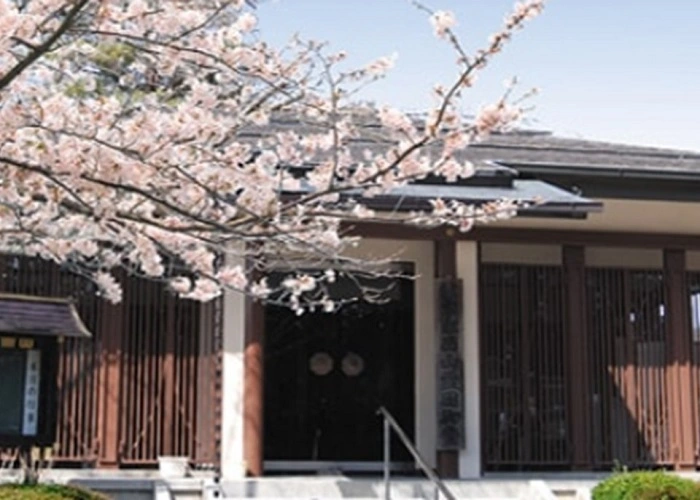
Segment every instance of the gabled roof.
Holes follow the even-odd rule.
[[[83,323],[72,301],[68,299],[32,296],[28,295],[0,294],[0,333],[22,335],[57,336],[88,338],[93,337]]]
[[[481,167],[500,165],[513,167],[536,166],[566,169],[637,170],[663,172],[679,172],[700,174],[700,152],[696,152],[665,148],[630,145],[591,140],[559,137],[547,131],[531,130],[516,130],[511,132],[493,134],[485,140],[471,144],[460,156],[471,161]],[[352,141],[351,148],[361,152],[365,149],[384,149],[392,143],[372,112],[363,111],[357,114],[357,122],[361,137]],[[288,116],[277,116],[267,126],[247,129],[242,136],[252,139],[262,138],[276,132],[291,131],[301,134],[320,133],[324,131],[323,127]],[[416,122],[419,126],[422,120],[416,116]]]
[[[484,197],[518,199],[531,202],[531,196],[542,199],[543,203],[527,211],[529,215],[564,215],[567,211],[576,216],[601,209],[601,204],[584,197],[700,201],[700,153],[679,150],[558,137],[544,131],[518,130],[507,133],[497,133],[480,142],[475,142],[457,155],[460,161],[471,161],[477,168],[476,176],[448,185],[456,189],[445,189],[447,184],[443,178],[433,177],[419,181],[414,185],[398,189],[366,204],[380,208],[406,211],[421,206],[430,198],[447,195],[454,199],[477,202],[484,201]],[[365,110],[355,116],[360,137],[352,139],[348,145],[355,157],[362,158],[364,150],[379,153],[387,150],[394,142],[382,128],[373,112]],[[240,138],[254,142],[278,132],[293,132],[302,135],[327,132],[323,126],[287,115],[276,116],[267,126],[247,129]],[[312,169],[316,166],[312,163],[293,169],[301,171]],[[440,153],[440,146],[431,147],[436,158]],[[418,116],[415,124],[422,124]],[[529,196],[521,198],[523,192]]]

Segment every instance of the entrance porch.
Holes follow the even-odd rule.
[[[362,253],[387,249],[415,266],[413,309],[414,375],[402,388],[413,386],[414,425],[406,424],[426,460],[446,477],[475,478],[494,473],[610,470],[618,464],[633,467],[665,467],[680,470],[696,470],[700,412],[700,352],[696,347],[700,326],[700,253],[690,237],[686,249],[675,244],[680,238],[637,238],[621,235],[605,242],[602,233],[552,232],[559,240],[537,238],[541,231],[513,232],[521,241],[512,241],[509,231],[475,232],[474,240],[437,238],[430,241],[408,238],[405,232],[390,240],[367,238]],[[439,289],[446,276],[459,282],[459,356],[461,363],[463,446],[457,449],[441,449],[439,362],[442,356]],[[221,471],[255,474],[255,453],[263,454],[267,435],[264,413],[241,412],[232,419],[224,418],[224,437],[232,420],[246,440],[238,450],[239,464],[224,460]],[[376,470],[378,465],[353,467],[351,456],[305,462],[301,468],[261,456],[258,473]],[[254,377],[253,365],[244,363],[246,350],[256,345],[248,328],[248,341],[240,336],[239,378]],[[356,442],[361,447],[379,445],[378,438],[367,434]],[[242,311],[246,305],[242,299],[227,297]],[[354,417],[344,423],[354,432]],[[522,234],[531,234],[532,239],[522,242]],[[251,401],[249,392],[243,407]]]
[[[445,242],[368,238],[356,250],[358,255],[376,258],[391,256],[412,270],[412,277],[399,279],[400,294],[390,303],[353,309],[323,318],[321,314],[294,318],[288,313],[251,304],[237,295],[227,295],[224,300],[224,396],[239,389],[242,405],[223,403],[222,434],[222,476],[227,477],[288,472],[380,472],[382,465],[382,420],[375,412],[381,406],[388,407],[429,465],[448,477],[478,477],[480,471],[477,351],[466,347],[477,344],[477,282],[459,280],[460,276],[475,276],[478,269],[476,242],[460,242]],[[392,451],[393,469],[416,474],[414,464],[397,441]],[[350,352],[360,356],[364,378],[344,374],[343,361]]]

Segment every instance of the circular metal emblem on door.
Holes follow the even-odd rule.
[[[345,356],[342,361],[341,365],[341,369],[346,376],[351,377],[355,377],[360,375],[364,370],[364,360],[357,354],[352,352],[348,352]]]
[[[309,367],[310,371],[316,375],[320,376],[324,376],[328,374],[332,371],[334,366],[334,362],[332,358],[328,353],[322,352],[317,352],[310,358],[309,363]]]

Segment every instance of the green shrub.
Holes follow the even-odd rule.
[[[0,486],[0,500],[107,500],[107,497],[97,493],[71,486],[47,484],[24,485],[22,484],[5,484]]]
[[[700,485],[694,481],[660,471],[640,471],[615,474],[599,484],[593,489],[592,496],[593,500],[700,500]]]

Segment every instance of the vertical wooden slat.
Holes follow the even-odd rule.
[[[591,447],[591,399],[588,350],[590,341],[586,313],[586,294],[584,248],[568,246],[563,248],[563,255],[566,289],[567,327],[567,337],[569,345],[568,356],[568,387],[569,429],[572,446],[572,464],[574,468],[581,469],[589,468],[592,464]]]
[[[196,366],[200,333],[198,329],[198,324],[199,318],[197,311],[193,305],[189,305],[184,315],[187,320],[188,327],[187,332],[182,336],[185,343],[184,353],[185,364],[181,378],[182,391],[186,394],[184,408],[183,423],[184,429],[182,435],[183,447],[186,451],[186,454],[194,459],[196,450],[196,438],[195,434],[196,416],[195,397],[198,385]]]
[[[521,451],[520,461],[532,462],[532,422],[531,401],[532,397],[531,376],[531,368],[530,364],[531,360],[530,352],[531,346],[531,323],[530,316],[531,312],[528,302],[528,294],[533,292],[530,280],[528,280],[528,268],[522,266],[519,270],[519,280],[520,286],[519,290],[520,314],[520,332],[521,352],[522,356],[521,361],[521,394],[520,407],[523,420],[522,424]]]
[[[633,273],[628,271],[623,274],[623,286],[625,301],[625,325],[624,342],[622,346],[622,378],[624,386],[624,402],[628,415],[621,415],[623,419],[627,442],[627,455],[634,465],[638,460],[637,433],[638,412],[637,403],[637,385],[635,369],[636,364],[635,347],[635,336],[631,319],[633,314],[636,321],[639,321],[640,316],[639,311],[633,311],[632,304]]]
[[[487,470],[503,469],[508,470],[556,465],[560,467],[570,462],[566,436],[568,412],[564,407],[567,395],[564,364],[558,361],[564,354],[563,276],[560,268],[549,266],[523,266],[504,264],[485,264],[480,267],[481,340],[483,364],[482,383],[484,462]]]
[[[645,413],[645,383],[644,376],[648,369],[648,363],[645,356],[649,342],[648,335],[649,281],[650,277],[643,272],[632,273],[633,278],[630,284],[630,306],[635,311],[636,317],[634,322],[630,322],[630,336],[628,340],[628,350],[631,360],[627,360],[626,366],[631,369],[636,385],[634,395],[636,404],[632,422],[630,426],[631,438],[635,451],[634,461],[638,464],[646,463],[646,449],[649,444],[646,438],[646,432],[649,427]]]
[[[211,447],[205,444],[212,442],[214,430],[213,412],[209,410],[214,397],[214,392],[212,372],[214,347],[213,343],[214,337],[211,326],[212,304],[204,304],[199,307],[200,315],[198,333],[197,393],[196,400],[196,432],[197,436],[195,456],[197,461],[201,463],[214,463],[214,458]]]
[[[603,306],[603,317],[601,321],[601,340],[604,353],[605,365],[605,372],[601,373],[604,391],[601,403],[601,409],[606,416],[607,424],[605,450],[605,463],[610,463],[615,459],[626,460],[622,450],[616,444],[620,439],[624,444],[624,436],[619,424],[619,408],[622,403],[622,386],[620,382],[618,366],[615,357],[618,337],[622,334],[618,332],[618,327],[613,320],[616,314],[622,314],[624,319],[624,309],[618,310],[621,299],[617,293],[617,289],[614,285],[612,272],[599,271],[600,287],[598,291],[601,295],[600,300]],[[611,298],[607,292],[612,292]],[[607,303],[610,299],[613,303]]]
[[[157,398],[157,393],[151,385],[151,361],[155,356],[153,351],[151,329],[149,324],[160,312],[153,307],[153,313],[150,317],[150,322],[140,311],[146,303],[145,287],[135,280],[132,284],[134,291],[134,301],[131,305],[130,312],[134,317],[134,328],[130,337],[130,348],[134,354],[136,362],[136,382],[133,394],[125,395],[133,400],[134,412],[134,418],[130,423],[130,438],[127,444],[130,459],[138,461],[142,456],[142,450],[148,439],[149,413],[146,407],[147,402]],[[146,394],[150,395],[152,399],[144,400]]]
[[[134,398],[127,396],[135,393],[138,367],[137,350],[132,347],[131,340],[135,330],[132,302],[134,300],[133,296],[135,291],[130,282],[125,284],[125,291],[123,299],[125,303],[123,332],[124,337],[123,346],[123,358],[122,365],[124,370],[123,385],[122,393],[124,394],[121,405],[124,416],[122,420],[121,450],[123,450],[124,458],[129,457],[132,451],[131,446],[133,442],[132,427],[131,422],[135,420],[136,411],[134,405]]]
[[[185,374],[187,365],[187,352],[185,335],[188,333],[189,327],[187,319],[185,317],[183,309],[186,309],[187,304],[183,304],[182,307],[175,305],[172,315],[174,319],[172,327],[175,338],[173,343],[175,348],[174,359],[174,366],[173,383],[175,392],[173,396],[173,408],[172,408],[174,424],[172,434],[173,446],[174,454],[181,456],[187,456],[187,445],[185,442],[187,431],[185,421],[189,416],[187,413],[187,387],[182,384],[183,375]],[[170,299],[175,303],[174,297]]]
[[[157,456],[164,454],[163,440],[170,431],[173,451],[194,456],[198,434],[195,430],[199,387],[198,358],[199,340],[190,335],[200,320],[192,302],[173,299],[171,307],[175,325],[168,328],[162,310],[164,290],[162,285],[133,278],[125,279],[124,300],[120,305],[112,305],[96,298],[94,286],[83,278],[63,270],[52,263],[26,257],[0,256],[0,289],[20,293],[74,298],[82,319],[95,337],[90,341],[66,340],[59,348],[57,379],[58,402],[56,459],[58,464],[83,465],[96,463],[101,467],[116,467],[122,465],[155,465]],[[210,351],[210,371],[206,376],[212,387],[205,410],[212,420],[212,429],[202,445],[209,451],[210,463],[215,463],[220,410],[220,360],[217,345],[212,345]],[[172,355],[173,390],[165,392],[161,380],[167,352]],[[213,319],[207,329],[214,339],[220,326],[220,319]],[[166,349],[166,328],[175,332],[173,349]],[[165,407],[172,415],[163,419]]]
[[[489,284],[494,296],[491,302],[484,300],[480,301],[483,310],[482,317],[490,317],[490,330],[483,329],[484,338],[491,348],[486,360],[492,368],[493,373],[489,373],[483,378],[484,382],[489,384],[489,390],[488,394],[492,399],[491,411],[493,416],[489,423],[495,423],[496,444],[495,455],[488,457],[495,463],[506,460],[510,455],[511,450],[510,429],[510,410],[513,406],[510,400],[514,391],[502,390],[487,377],[494,377],[496,381],[501,380],[505,383],[511,383],[515,382],[509,375],[509,364],[513,364],[513,357],[498,359],[497,354],[505,351],[504,340],[509,323],[504,319],[509,317],[508,302],[505,298],[505,286],[492,284],[497,267],[488,267],[489,273],[484,272],[484,276],[489,276]],[[496,317],[502,317],[505,321],[494,321],[494,314],[489,310],[489,306],[495,306],[496,312]],[[496,335],[492,340],[489,333],[495,331]]]
[[[685,269],[685,252],[681,250],[665,250],[664,255],[664,269],[668,304],[667,311],[667,331],[669,338],[669,382],[668,386],[672,401],[670,411],[673,433],[674,464],[678,467],[694,466],[694,452],[695,448],[692,415],[691,376],[691,359],[692,345],[688,317],[687,287]]]
[[[600,409],[599,416],[594,416],[594,430],[595,456],[608,465],[615,459],[628,466],[644,466],[669,464],[669,428],[667,402],[668,395],[664,354],[666,347],[665,323],[668,317],[664,287],[664,276],[657,270],[587,269],[589,288],[587,295],[590,301],[596,300],[600,303],[594,307],[589,306],[589,322],[595,325],[591,363],[593,387]],[[606,373],[597,358],[604,360],[609,368]],[[610,414],[610,424],[606,422]]]
[[[175,329],[175,313],[174,300],[172,295],[168,294],[164,304],[165,320],[165,327],[162,331],[165,338],[163,344],[164,348],[162,369],[164,382],[163,387],[164,398],[163,419],[163,433],[164,437],[162,447],[165,455],[173,455],[175,447],[173,440],[174,438],[173,433],[177,426],[176,421],[177,413],[174,407],[177,399],[176,395],[175,372],[176,368],[175,363],[176,334]]]
[[[694,402],[692,415],[694,432],[693,434],[696,465],[700,454],[700,343],[700,272],[687,273],[687,286],[686,290],[687,296],[686,300],[689,308],[690,328],[689,334],[691,346],[691,383],[691,397]]]
[[[571,440],[569,432],[570,427],[568,423],[571,416],[571,412],[568,406],[568,401],[571,397],[572,388],[567,384],[567,372],[568,362],[565,355],[559,358],[557,369],[562,375],[562,387],[565,392],[562,396],[562,408],[564,413],[563,417],[564,421],[561,427],[562,431],[566,433],[560,444],[560,456],[564,457],[568,460],[572,460],[571,444]],[[559,301],[557,324],[564,326],[566,321],[566,305],[564,301]],[[559,334],[562,343],[561,348],[563,353],[570,352],[568,344],[570,338],[564,327]],[[553,299],[565,296],[565,280],[562,275],[562,282],[557,285],[556,290],[556,295]],[[584,356],[587,356],[587,346],[585,346]]]
[[[103,467],[116,467],[119,463],[119,444],[120,394],[121,362],[123,323],[123,304],[110,304],[102,300],[100,313],[101,319],[101,362],[102,372],[100,378],[102,382],[99,389],[99,417],[98,439],[101,444],[99,460],[99,465]]]
[[[162,448],[163,443],[161,430],[164,426],[163,411],[163,385],[164,381],[162,368],[163,362],[163,319],[166,312],[163,307],[160,295],[155,295],[151,282],[146,282],[144,288],[145,297],[143,301],[147,304],[152,304],[152,310],[156,314],[146,314],[147,308],[139,311],[147,320],[151,355],[147,360],[149,369],[148,374],[149,378],[148,391],[143,393],[144,407],[144,422],[143,426],[146,437],[142,444],[140,457],[142,461],[150,458],[151,453],[155,453]],[[166,424],[171,426],[171,421]]]

